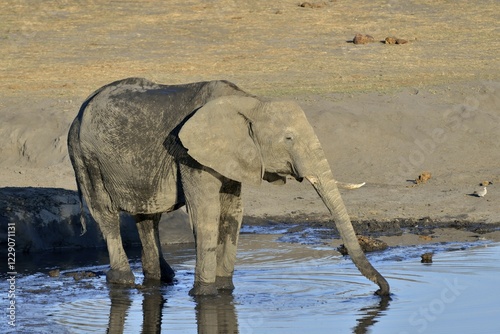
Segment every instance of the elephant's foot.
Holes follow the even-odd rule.
[[[166,283],[171,285],[174,281],[175,273],[174,271],[166,261],[162,258],[160,261],[161,277],[161,281]]]
[[[160,267],[156,266],[143,266],[143,271],[145,279],[145,283],[154,283],[161,282],[171,284],[174,282],[175,272],[165,260],[161,258],[160,263]]]
[[[232,276],[222,277],[224,276],[217,276],[216,279],[215,285],[218,290],[222,290],[231,291],[235,289],[235,287],[233,283]]]
[[[189,291],[189,295],[194,296],[198,296],[217,295],[218,293],[217,288],[215,284],[216,283],[211,283],[195,282],[193,288]]]
[[[135,278],[131,270],[121,270],[111,269],[107,272],[106,277],[106,279],[108,283],[114,284],[127,285],[134,285],[135,283]]]

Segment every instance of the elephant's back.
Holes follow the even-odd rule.
[[[151,146],[151,141],[160,141],[160,137],[166,138],[167,134],[179,124],[194,108],[193,99],[197,87],[159,85],[148,80],[140,78],[129,78],[105,86],[92,95],[85,103],[80,114],[81,124],[81,135],[89,134],[90,140],[118,141],[130,145],[133,138],[134,143]]]
[[[218,97],[228,95],[248,95],[232,83],[225,81],[212,81],[198,82],[179,85],[166,85],[158,84],[143,78],[130,78],[117,81],[103,87],[92,94],[83,105],[79,116],[81,123],[81,132],[91,133],[93,138],[103,136],[109,140],[117,139],[129,143],[128,139],[135,137],[137,142],[146,141],[141,145],[146,145],[152,141],[163,141],[170,132],[185,120],[189,115],[209,101]]]

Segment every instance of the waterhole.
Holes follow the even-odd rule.
[[[241,234],[236,272],[234,278],[236,288],[232,294],[227,293],[214,297],[193,298],[187,294],[192,285],[195,259],[193,244],[164,248],[167,258],[176,271],[176,284],[172,286],[152,287],[134,289],[110,287],[106,283],[103,273],[108,269],[106,252],[71,252],[34,257],[18,266],[23,267],[16,279],[16,328],[10,328],[5,316],[0,322],[0,332],[35,333],[283,333],[489,333],[500,333],[500,296],[497,291],[500,281],[500,244],[484,241],[469,243],[440,243],[417,246],[393,247],[381,252],[368,254],[369,259],[391,284],[392,293],[391,300],[382,300],[373,294],[377,287],[360,274],[348,257],[341,256],[329,245],[288,242],[279,233],[269,234]],[[128,252],[138,283],[142,283],[139,250]],[[420,255],[426,252],[434,252],[433,264],[421,264]],[[61,269],[61,276],[52,278],[46,273],[55,266]],[[75,278],[67,273],[92,272],[94,277]],[[7,292],[8,286],[3,278],[0,287]]]

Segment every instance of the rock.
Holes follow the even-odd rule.
[[[357,236],[359,244],[364,252],[370,252],[384,250],[388,247],[387,243],[381,240],[366,236]],[[344,245],[343,244],[336,249],[343,255],[348,255],[348,251]]]
[[[424,171],[415,179],[415,183],[417,184],[426,183],[432,176],[430,172]]]
[[[480,183],[480,186],[487,186],[493,184],[491,181],[484,181]]]
[[[433,261],[432,262],[433,253],[429,252],[427,253],[425,253],[421,255],[421,263],[432,263]]]
[[[385,40],[385,44],[407,44],[408,42],[408,40],[395,37],[387,37]]]
[[[99,277],[100,275],[100,273],[98,273],[90,271],[82,271],[80,272],[75,272],[65,273],[64,276],[69,277],[74,277],[72,278],[76,281],[82,280],[80,279]]]
[[[432,240],[432,236],[428,235],[420,235],[419,238],[420,239],[424,241],[430,241]]]
[[[304,2],[299,4],[299,7],[306,8],[321,8],[327,5],[326,4],[325,2],[318,2],[312,3],[308,2]]]
[[[370,35],[365,35],[357,33],[353,39],[353,43],[356,44],[362,44],[373,43],[374,41],[374,37]]]
[[[48,273],[50,277],[59,277],[60,275],[60,271],[59,269],[55,269],[50,271],[48,272],[50,273]]]
[[[385,44],[396,44],[396,40],[398,40],[394,37],[387,37],[385,40]]]

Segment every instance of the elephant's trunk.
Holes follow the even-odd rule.
[[[324,171],[319,176],[306,176],[322,199],[332,215],[345,246],[352,260],[361,273],[380,287],[376,294],[383,296],[389,295],[390,291],[389,285],[385,278],[373,267],[366,257],[359,244],[349,217],[330,169],[325,158],[322,163],[329,167],[318,169]]]

